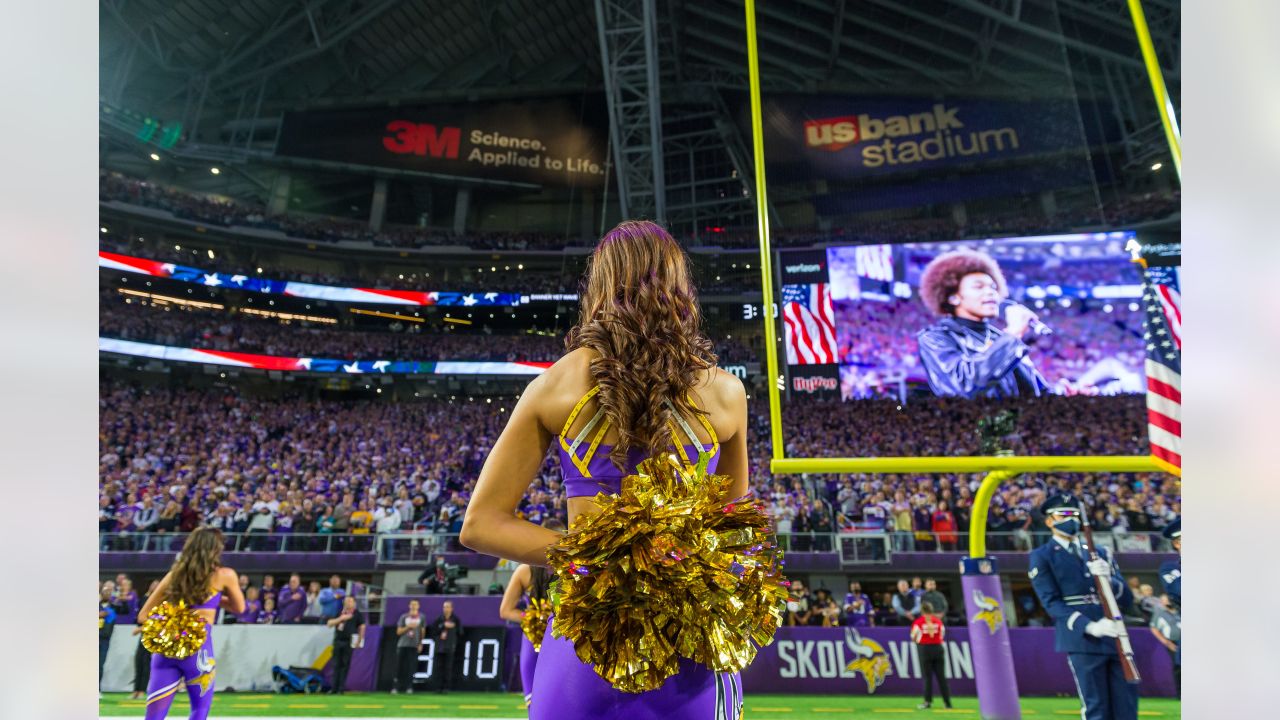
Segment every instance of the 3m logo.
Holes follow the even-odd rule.
[[[395,120],[387,124],[386,130],[389,134],[383,138],[383,146],[393,153],[453,159],[458,157],[461,134],[460,127],[439,127],[425,123],[419,124],[404,120]]]
[[[815,120],[805,122],[805,132],[806,144],[810,147],[835,152],[843,149],[858,141],[858,117],[854,116],[839,117]]]

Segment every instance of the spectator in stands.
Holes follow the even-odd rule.
[[[935,613],[944,619],[949,609],[949,603],[945,595],[938,590],[936,580],[931,577],[924,581],[924,592],[920,599],[922,609],[925,603],[929,603],[933,608]]]
[[[397,671],[391,694],[401,692],[413,694],[413,676],[418,663],[418,657],[426,622],[420,612],[420,601],[410,599],[408,611],[400,616],[396,625],[397,643]]]
[[[835,627],[840,625],[840,618],[841,612],[840,607],[831,596],[830,591],[825,588],[818,588],[814,603],[814,614],[809,624],[825,627]]]
[[[294,624],[299,623],[306,610],[308,601],[306,591],[302,588],[300,574],[294,573],[290,575],[287,586],[281,589],[278,597],[279,601],[279,622],[285,624]]]
[[[912,507],[907,499],[905,490],[897,490],[894,494],[894,498],[889,514],[894,541],[894,549],[898,551],[911,551],[915,550]]]
[[[362,499],[357,503],[356,510],[350,514],[350,532],[354,535],[365,535],[370,534],[374,526],[374,516],[369,510],[369,505],[367,500]]]
[[[134,589],[132,581],[127,575],[122,575],[117,585],[114,601],[117,612],[116,623],[131,625],[136,623],[138,610],[140,606],[140,601],[137,593]]]
[[[832,548],[832,540],[831,535],[834,531],[833,519],[829,510],[821,500],[814,500],[809,515],[809,520],[812,531],[815,535],[813,550],[823,552],[830,552]]]
[[[267,596],[262,602],[262,609],[257,613],[256,624],[273,624],[277,623],[279,617],[276,608],[276,603],[275,596]]]
[[[352,516],[356,511],[356,506],[354,496],[350,493],[344,493],[342,500],[333,510],[334,522],[334,532],[341,534],[345,534],[352,530],[351,520]]]
[[[309,583],[306,595],[306,606],[303,617],[307,619],[314,619],[318,620],[324,617],[320,596],[321,596],[321,586],[320,582],[314,580]]]
[[[245,607],[244,611],[235,615],[237,623],[244,624],[253,624],[257,622],[260,613],[263,608],[263,602],[258,588],[250,586],[246,592],[245,597]]]
[[[949,509],[949,504],[944,500],[939,500],[931,518],[931,529],[937,538],[938,550],[955,551],[957,546],[958,538],[956,531],[957,527],[954,516]],[[946,611],[938,611],[941,613]]]
[[[891,602],[896,624],[901,625],[909,625],[919,616],[921,608],[920,597],[913,593],[911,587],[906,579],[899,579],[897,583],[897,593],[892,596]]]
[[[859,581],[850,581],[849,590],[845,597],[843,608],[845,620],[845,625],[856,627],[867,627],[874,624],[874,609],[868,596],[863,592]]]
[[[238,577],[239,584],[242,594],[247,597],[249,588],[251,587],[251,580],[247,574],[240,574]]]
[[[788,611],[786,624],[790,626],[802,626],[809,625],[815,616],[812,606],[813,599],[807,591],[803,580],[796,579],[791,581],[790,596],[787,607]]]
[[[900,624],[894,605],[897,595],[892,592],[885,592],[880,597],[880,602],[876,605],[873,625],[882,627]]]
[[[264,603],[269,598],[274,600],[278,600],[278,595],[279,589],[275,584],[274,575],[270,574],[264,574],[260,590],[260,594],[261,598]]]
[[[315,504],[312,498],[306,498],[297,512],[293,521],[293,531],[301,535],[309,535],[317,532],[317,516]]]
[[[331,534],[337,532],[337,519],[333,507],[329,505],[325,505],[320,512],[317,521],[317,533],[324,534]]]
[[[444,693],[453,687],[458,644],[464,632],[461,620],[453,612],[453,602],[446,600],[442,606],[442,612],[431,625],[431,636],[435,642],[436,661],[435,666],[438,677],[437,692]]]
[[[177,501],[169,500],[159,514],[155,525],[153,531],[159,533],[172,533],[178,531],[181,518],[181,506]]]
[[[333,660],[334,666],[332,692],[339,695],[345,693],[345,685],[354,650],[364,646],[366,629],[365,616],[357,609],[355,597],[347,596],[342,602],[340,613],[326,622],[327,626],[334,628],[333,647]]]
[[[329,586],[320,591],[319,600],[322,610],[322,617],[329,619],[337,617],[342,609],[344,600],[348,596],[342,586],[341,579],[336,573],[329,578]]]

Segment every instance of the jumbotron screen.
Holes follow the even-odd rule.
[[[1059,395],[1113,395],[1145,392],[1141,271],[1125,249],[1133,232],[1105,233],[828,248],[827,255],[830,309],[841,397],[846,400],[890,397],[905,402],[911,397],[1002,398]]]

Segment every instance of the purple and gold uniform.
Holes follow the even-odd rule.
[[[160,720],[166,717],[177,692],[185,686],[191,705],[190,720],[205,720],[208,716],[213,702],[215,665],[211,627],[208,627],[203,645],[195,654],[182,659],[170,658],[157,653],[152,655],[150,680],[148,685],[145,720]],[[204,609],[215,610],[220,606],[221,592],[216,592],[209,599],[191,609],[197,610]]]
[[[568,639],[552,637],[552,623],[548,623],[533,676],[529,720],[572,720],[576,718],[624,718],[628,720],[736,720],[741,717],[743,698],[740,673],[719,673],[687,659],[680,659],[680,672],[666,680],[658,690],[631,694],[617,689],[577,658],[573,644]],[[619,471],[609,459],[610,446],[601,443],[610,426],[601,407],[572,441],[567,436],[581,409],[600,391],[597,385],[576,404],[557,439],[566,497],[593,497],[599,492],[618,493],[623,476],[634,473],[634,468],[647,457],[643,450],[632,450],[627,461],[629,472]],[[685,419],[675,412],[671,413],[691,445],[681,444],[676,427],[672,428],[673,449],[685,463],[694,464],[701,455],[709,455],[708,473],[715,473],[721,451],[713,428],[704,416],[699,419],[712,440],[706,448]],[[587,448],[580,456],[579,447]]]

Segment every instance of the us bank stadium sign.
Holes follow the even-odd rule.
[[[1077,110],[1066,102],[1050,101],[1020,102],[979,99],[948,99],[943,101],[903,98],[865,98],[830,96],[782,96],[771,99],[765,109],[767,161],[771,175],[776,171],[780,178],[845,178],[883,175],[928,168],[982,164],[1005,159],[1060,154],[1071,149],[1083,150],[1084,142],[1077,120]]]

